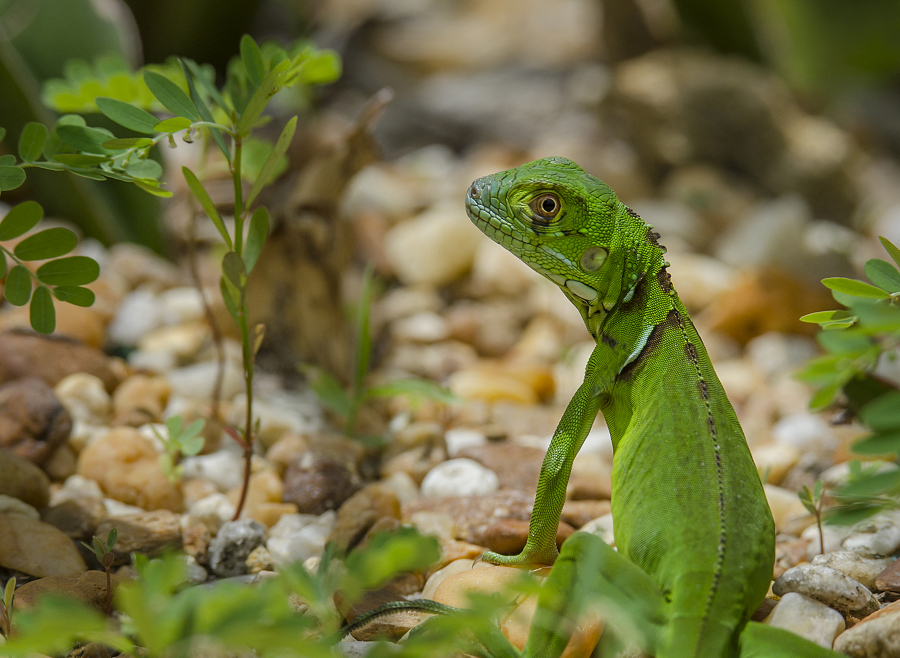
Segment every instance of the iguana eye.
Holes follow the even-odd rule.
[[[554,194],[549,193],[538,196],[528,204],[538,217],[548,220],[556,217],[560,211],[561,207],[560,199]]]

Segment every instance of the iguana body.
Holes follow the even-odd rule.
[[[610,429],[614,450],[612,505],[618,553],[590,535],[578,533],[567,544],[549,579],[557,588],[588,588],[620,603],[639,627],[645,651],[658,658],[729,658],[733,656],[837,656],[789,633],[746,622],[766,595],[774,561],[774,525],[763,490],[740,426],[690,318],[672,286],[657,235],[604,184],[567,159],[548,158],[474,181],[465,202],[470,219],[486,234],[559,286],[580,312],[597,345],[587,365],[585,379],[568,406],[555,433],[542,466],[527,545],[518,557],[486,553],[483,559],[498,564],[553,563],[557,557],[555,537],[572,463],[600,409]],[[565,604],[549,596],[540,605],[524,655],[559,656],[567,640]]]

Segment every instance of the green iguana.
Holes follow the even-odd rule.
[[[703,344],[672,285],[657,234],[605,184],[565,158],[547,158],[476,180],[466,194],[468,216],[482,231],[559,287],[579,310],[597,344],[587,364],[585,378],[564,412],[542,466],[526,546],[517,557],[486,552],[481,559],[499,565],[555,564],[541,590],[526,646],[520,653],[493,627],[468,644],[467,652],[489,658],[535,657],[558,658],[563,654],[584,601],[600,601],[608,623],[595,656],[610,657],[628,641],[655,658],[838,658],[838,654],[785,631],[749,620],[764,598],[773,574],[774,522],[756,469],[734,411],[714,371]],[[612,503],[617,551],[590,533],[575,532],[557,552],[556,535],[572,464],[599,410],[604,412],[614,447]],[[414,609],[441,615],[456,610],[432,601],[392,602],[362,616],[341,631],[347,633],[392,610]]]
[[[543,462],[526,547],[517,557],[487,552],[482,559],[498,565],[554,563],[523,656],[558,657],[568,641],[565,598],[553,593],[579,587],[598,592],[624,608],[642,637],[642,650],[657,658],[835,657],[840,655],[782,630],[748,621],[765,597],[773,573],[774,525],[761,482],[737,419],[692,322],[671,283],[658,235],[606,185],[565,158],[547,158],[476,180],[466,192],[466,211],[480,230],[558,286],[579,310],[597,345],[589,359],[584,380],[565,410]],[[574,533],[558,555],[555,539],[573,460],[599,411],[604,413],[614,446],[612,505],[617,552],[589,533]]]

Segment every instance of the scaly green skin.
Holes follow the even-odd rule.
[[[565,158],[548,158],[474,181],[466,197],[467,213],[482,231],[560,287],[578,309],[597,344],[587,366],[584,381],[569,404],[554,435],[542,467],[526,547],[518,557],[486,553],[482,559],[497,564],[553,563],[558,555],[555,538],[572,463],[600,409],[609,425],[614,451],[612,504],[618,553],[593,537],[579,532],[566,544],[549,580],[562,588],[582,587],[603,594],[637,620],[646,652],[659,658],[724,658],[734,656],[838,656],[796,636],[747,621],[766,595],[774,560],[774,525],[758,474],[736,417],[691,320],[671,284],[657,235],[604,184]],[[524,655],[559,656],[567,640],[565,604],[549,596],[539,609]],[[590,556],[591,570],[584,567],[585,556]]]

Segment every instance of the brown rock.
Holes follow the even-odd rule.
[[[122,425],[128,425],[136,427],[148,423],[157,423],[161,421],[171,390],[167,380],[163,377],[138,374],[130,377],[122,382],[116,389],[113,395],[113,406],[114,418],[112,422],[113,426]]]
[[[575,528],[579,528],[594,519],[605,515],[611,513],[611,502],[607,500],[569,500],[565,502],[562,513],[562,520],[566,523]]]
[[[61,531],[51,525],[21,515],[11,514],[0,514],[0,526],[3,530],[0,534],[0,566],[20,571],[34,576],[43,577],[85,572],[86,566],[73,541]]]
[[[152,442],[130,426],[114,429],[85,448],[79,456],[78,473],[97,482],[106,494],[114,499],[149,510],[164,509],[178,511],[182,510],[182,495],[178,487],[170,482],[160,469],[158,461],[158,454]]]
[[[43,469],[52,480],[57,481],[65,481],[67,478],[76,473],[77,463],[77,456],[70,443],[66,443],[59,446],[42,465]]]
[[[897,560],[876,576],[875,585],[878,590],[883,591],[900,592],[900,560]]]
[[[99,350],[69,338],[54,336],[47,336],[19,330],[11,330],[0,333],[0,384],[28,377],[37,377],[52,387],[66,376],[78,372],[86,372],[101,378],[108,392],[114,390],[120,378],[112,360]]]
[[[861,621],[838,636],[834,644],[834,650],[855,658],[871,658],[892,657],[900,655],[900,601],[894,601],[883,608],[867,616]]]
[[[49,480],[46,474],[32,462],[19,456],[8,450],[0,449],[0,493],[14,497],[38,509],[46,505],[50,500]]]
[[[104,518],[97,527],[96,535],[105,539],[112,528],[117,529],[117,542],[113,548],[114,564],[126,564],[130,562],[130,554],[135,551],[152,557],[161,553],[167,549],[180,549],[182,545],[182,536],[178,516],[168,510],[161,509],[154,511],[130,514]]]
[[[336,524],[328,540],[334,542],[339,551],[344,551],[355,547],[375,523],[384,517],[400,520],[400,505],[396,495],[378,482],[367,486],[354,494],[343,503],[338,512]]]
[[[15,609],[19,611],[29,611],[35,608],[41,597],[51,593],[80,601],[101,611],[106,612],[107,594],[107,580],[105,572],[95,570],[82,573],[46,577],[27,583],[16,590]],[[110,579],[113,595],[118,586],[130,579],[118,574],[112,574]]]
[[[303,513],[319,515],[330,509],[338,509],[360,486],[358,476],[343,462],[317,451],[309,451],[294,461],[285,472],[283,501],[296,504],[299,512]]]
[[[41,520],[59,529],[72,539],[82,541],[90,541],[91,537],[96,534],[97,526],[106,513],[106,509],[101,498],[82,497],[80,498],[67,500],[59,504],[41,510]]]
[[[536,447],[522,445],[505,441],[477,446],[472,446],[460,450],[456,457],[464,457],[473,459],[494,472],[498,477],[501,489],[515,489],[531,494],[535,492],[537,485],[541,466],[545,456],[545,450]]]
[[[503,519],[509,519],[528,522],[533,504],[532,496],[513,490],[502,490],[486,496],[440,497],[419,499],[402,505],[403,520],[408,520],[415,512],[424,511],[440,512],[452,518],[456,525],[456,539],[486,547],[491,526]]]
[[[381,639],[396,641],[414,627],[433,615],[427,613],[409,610],[402,610],[377,617],[361,628],[351,633],[354,639],[361,641],[373,641]],[[366,593],[351,605],[340,605],[344,602],[338,603],[339,609],[343,607],[342,611],[348,623],[352,622],[355,618],[386,603],[406,600],[402,595],[391,591],[378,590]]]
[[[524,547],[528,537],[529,525],[528,521],[513,519],[502,519],[486,527],[479,542],[490,550],[501,554],[512,555],[518,554]],[[556,540],[557,547],[561,546],[564,541],[574,532],[573,528],[564,522],[560,522],[557,533]]]
[[[27,378],[0,386],[0,447],[8,449],[25,458],[39,464],[45,462],[55,449],[65,442],[72,430],[72,419],[55,395],[52,388],[38,378]]]

